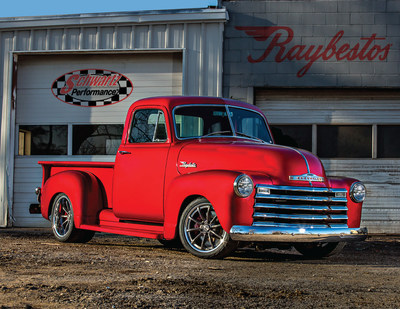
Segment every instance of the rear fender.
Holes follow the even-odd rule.
[[[71,201],[73,207],[75,227],[79,228],[83,224],[96,224],[99,211],[102,209],[104,204],[102,196],[101,187],[97,178],[92,173],[79,171],[64,171],[51,176],[45,183],[42,189],[41,204],[41,209],[43,217],[49,220],[49,216],[51,212],[51,206],[55,196],[59,193],[63,193],[67,194]]]
[[[172,239],[176,236],[178,220],[181,213],[186,205],[185,201],[188,197],[197,196],[205,197],[213,206],[223,229],[229,233],[231,226],[235,224],[251,225],[253,208],[254,193],[247,198],[240,198],[234,192],[233,185],[236,177],[243,173],[232,171],[215,170],[213,171],[207,171],[182,175],[175,178],[166,189],[165,210],[164,239]]]

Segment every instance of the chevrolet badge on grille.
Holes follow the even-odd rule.
[[[324,182],[324,178],[311,173],[307,173],[302,175],[297,175],[289,176],[289,180],[299,181],[303,181],[320,182]]]

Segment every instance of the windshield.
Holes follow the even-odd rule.
[[[230,136],[250,138],[262,141],[263,142],[272,143],[272,141],[265,120],[259,113],[249,110],[231,106],[229,107],[214,105],[185,106],[176,108],[174,115],[174,122],[177,137],[181,139],[217,136]]]

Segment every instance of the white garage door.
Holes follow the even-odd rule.
[[[256,105],[260,107],[267,116],[277,142],[310,150],[321,158],[328,175],[353,177],[361,180],[367,185],[367,196],[362,215],[362,224],[368,227],[371,233],[400,233],[400,99],[400,92],[395,90],[342,89],[258,89],[255,91]]]
[[[48,226],[48,222],[39,215],[29,215],[29,205],[35,202],[34,188],[41,185],[41,168],[36,162],[43,160],[52,160],[113,161],[121,137],[123,124],[129,107],[133,102],[144,97],[182,94],[182,53],[140,53],[136,54],[80,55],[21,55],[18,60],[18,70],[15,139],[14,182],[13,204],[12,208],[13,226],[30,227]],[[118,99],[97,98],[96,102],[83,100],[81,95],[77,100],[77,92],[70,101],[64,96],[55,97],[59,92],[53,84],[58,78],[61,82],[64,75],[70,72],[79,72],[87,78],[97,78],[96,72],[109,73],[119,73],[124,79],[124,93],[120,96],[118,104]],[[86,105],[105,105],[90,108]],[[64,77],[70,78],[71,74]]]

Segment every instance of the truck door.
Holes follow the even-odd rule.
[[[163,223],[163,199],[165,170],[168,154],[170,147],[170,140],[168,136],[167,124],[165,120],[165,111],[160,108],[139,108],[134,111],[126,140],[121,145],[116,156],[114,175],[113,200],[113,210],[116,216],[122,219],[144,222]]]

